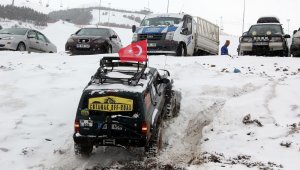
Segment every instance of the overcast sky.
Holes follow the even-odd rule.
[[[220,26],[222,16],[224,31],[236,35],[242,35],[243,4],[244,0],[170,0],[170,5],[169,12],[175,13],[184,12],[195,16],[199,16],[209,20],[214,23],[218,23]],[[290,35],[296,29],[300,28],[300,16],[299,14],[300,0],[246,0],[246,6],[245,31],[249,30],[250,25],[255,23],[260,16],[277,16],[283,25],[287,34],[288,31],[288,19],[290,19]],[[167,6],[168,0],[102,0],[102,5],[107,7],[110,2],[112,7],[115,8],[135,10],[139,10],[149,6],[150,9],[156,13],[165,13],[167,10]],[[62,1],[63,6],[69,8],[87,6],[99,4],[100,0],[46,0],[42,0],[45,4],[48,1],[52,7],[56,5],[59,6],[60,2]],[[29,0],[39,2],[40,0]],[[27,1],[25,0],[14,0],[17,1]]]

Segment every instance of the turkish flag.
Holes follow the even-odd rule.
[[[132,61],[143,62],[147,61],[147,40],[143,40],[143,41],[136,42],[131,44],[128,46],[124,48],[120,49],[118,53],[120,58],[121,62],[128,61]]]

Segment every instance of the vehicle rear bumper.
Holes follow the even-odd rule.
[[[162,40],[156,41],[152,40],[148,40],[148,54],[176,54],[177,49],[179,44],[177,41],[169,40]],[[150,46],[153,45],[154,45],[155,43],[155,46]]]
[[[98,146],[125,146],[139,147],[143,147],[146,145],[147,141],[146,137],[118,137],[96,136],[86,136],[75,133],[73,136],[74,142],[77,144],[90,144]]]

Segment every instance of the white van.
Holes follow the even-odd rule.
[[[141,23],[139,27],[133,26],[132,29],[133,33],[134,33],[132,41],[135,42],[148,39],[148,54],[160,54],[181,56],[204,55],[218,55],[219,49],[219,27],[216,25],[206,20],[199,17],[192,17],[191,15],[183,14],[152,14],[145,17]]]

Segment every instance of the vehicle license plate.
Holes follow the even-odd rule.
[[[77,44],[76,47],[79,48],[90,48],[90,45],[88,44]]]
[[[148,47],[156,47],[156,43],[148,43]]]

